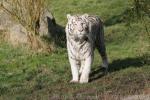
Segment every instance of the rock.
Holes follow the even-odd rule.
[[[9,14],[2,10],[0,10],[0,30],[3,31],[5,30],[6,31],[5,34],[6,39],[5,37],[5,39],[14,45],[19,44],[27,44],[28,42],[27,35],[26,37],[27,31],[21,24],[20,24],[13,19],[12,18]]]
[[[19,23],[15,20],[12,17],[7,11],[0,9],[0,31],[6,30],[5,36],[6,36],[8,41],[9,41],[13,44],[28,44],[29,40],[28,42],[28,36],[27,38],[28,31],[23,25]],[[35,26],[39,26],[36,28],[38,28],[39,34],[40,36],[44,36],[51,37],[52,33],[56,30],[57,30],[55,26],[56,26],[55,20],[53,16],[49,10],[47,9],[45,9],[41,15],[39,21],[35,24],[38,24]],[[4,6],[9,7],[4,1]],[[8,8],[11,12],[11,8],[12,7]]]
[[[12,26],[14,22],[11,18],[10,15],[2,10],[0,10],[0,30],[4,30],[7,29]]]
[[[47,9],[46,8],[43,12],[43,14],[41,16],[39,23],[40,26],[39,29],[40,36],[45,36],[52,37],[52,34],[55,33],[56,27],[56,23],[54,18],[51,12]]]
[[[12,44],[13,42],[13,45],[24,44],[28,44],[27,30],[20,24],[15,24],[17,25],[12,25],[14,26],[10,27],[9,32],[10,30],[9,35],[9,40]]]
[[[149,94],[145,95],[146,94],[142,94],[140,95],[133,95],[122,98],[122,100],[150,100],[150,95]]]

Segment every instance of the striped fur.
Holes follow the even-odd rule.
[[[97,48],[102,58],[103,64],[102,62],[102,67],[108,68],[108,64],[106,52],[104,41],[104,35],[103,24],[99,17],[86,14],[82,15],[75,15],[71,16],[69,13],[67,16],[68,20],[68,22],[66,26],[66,31],[67,43],[67,47],[69,59],[71,66],[72,74],[73,78],[71,82],[74,82],[87,83],[89,79],[89,75],[94,56],[94,49]],[[79,80],[79,76],[81,73],[81,75]]]

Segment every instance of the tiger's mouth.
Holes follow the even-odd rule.
[[[80,39],[78,37],[75,37],[74,39],[77,43]]]
[[[78,37],[80,36],[75,36],[74,39],[77,43],[78,42],[88,41],[88,37],[86,36],[82,36]]]

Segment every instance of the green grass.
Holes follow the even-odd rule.
[[[37,53],[20,47],[16,48],[13,47],[7,43],[0,41],[0,100],[37,100],[62,99],[107,99],[108,98],[114,100],[114,96],[124,96],[136,94],[140,94],[144,93],[148,89],[150,89],[150,64],[149,39],[145,30],[143,26],[140,22],[131,23],[131,26],[127,26],[126,23],[121,22],[113,22],[113,25],[108,25],[105,29],[106,44],[109,61],[109,71],[108,75],[103,76],[101,71],[99,71],[99,66],[101,63],[101,59],[97,51],[95,51],[95,56],[91,74],[90,79],[90,83],[86,84],[68,84],[71,79],[71,74],[70,65],[68,61],[66,48],[60,48],[56,51],[52,53]],[[57,23],[64,26],[66,22],[66,14],[69,13],[75,14],[78,13],[87,13],[96,14],[102,17],[104,21],[110,20],[112,18],[117,15],[121,15],[131,3],[126,0],[80,0],[51,0],[50,5],[51,10],[53,11],[56,18]],[[148,26],[150,26],[148,18],[146,22]]]
[[[98,15],[105,21],[108,20],[113,17],[123,14],[123,13],[126,9],[127,8],[128,8],[131,3],[131,0],[68,0],[70,1],[66,0],[53,0],[49,1],[50,4],[50,6],[49,6],[51,10],[56,18],[56,21],[60,23],[58,24],[65,25],[66,21],[66,14],[70,13],[73,14],[80,14],[87,13],[91,14]]]

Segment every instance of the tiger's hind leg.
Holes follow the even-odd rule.
[[[107,70],[108,68],[108,61],[106,51],[104,43],[103,46],[101,43],[101,45],[97,47],[99,53],[102,59],[102,65],[101,66]]]
[[[104,72],[105,73],[109,72],[108,71],[108,61],[106,51],[105,46],[102,47],[101,46],[97,47],[97,48],[101,56],[102,60],[102,65],[101,63],[102,69]]]
[[[102,59],[102,65],[101,66],[105,69],[107,70],[108,68],[108,62],[106,50],[104,40],[104,35],[103,28],[102,28],[100,33],[98,35],[96,41],[96,48],[97,48],[100,55]]]

